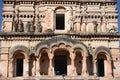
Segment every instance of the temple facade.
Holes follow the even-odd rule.
[[[120,35],[118,32],[118,12],[116,8],[117,4],[117,0],[3,0],[2,25],[2,30],[0,33],[0,41],[1,45],[0,56],[0,77],[10,78],[19,77],[47,77],[64,76],[75,77],[76,79],[80,79],[80,77],[94,77],[113,78],[120,77]]]

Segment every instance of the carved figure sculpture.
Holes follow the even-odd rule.
[[[27,32],[30,32],[30,21],[28,21],[26,25]]]
[[[88,49],[91,55],[93,53],[93,49],[91,45],[92,44],[88,44]]]
[[[2,31],[5,32],[6,24],[5,26],[5,21],[3,21],[2,26]]]
[[[118,33],[118,30],[115,26],[111,26],[113,27],[109,30],[109,33]]]
[[[38,21],[37,26],[37,30],[38,32],[42,32],[42,28],[41,21]]]
[[[97,21],[93,21],[94,29],[95,34],[97,31],[97,25],[98,27]]]
[[[19,22],[19,32],[24,32],[24,25],[21,19]]]
[[[70,5],[70,18],[69,22],[70,26],[70,31],[74,31],[73,30],[74,24],[73,26],[74,22],[73,11],[73,9]]]
[[[30,32],[34,32],[35,29],[34,28],[32,20],[31,23],[29,20],[26,25],[27,31]]]
[[[14,30],[12,31],[17,32],[18,32],[18,23],[16,19],[14,22],[13,20],[13,24]]]
[[[30,32],[34,32],[34,28],[33,21],[31,21],[30,24],[30,30],[29,28]]]

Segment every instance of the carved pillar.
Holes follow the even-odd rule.
[[[9,77],[13,77],[13,67],[14,69],[13,64],[13,59],[10,59],[9,64]]]
[[[73,53],[70,54],[71,62],[71,72],[70,76],[73,75],[71,76],[76,76],[77,75],[75,65],[74,60],[75,62],[75,56],[77,56]]]
[[[36,76],[40,76],[40,64],[39,66],[40,62],[40,58],[39,57],[36,61]],[[41,56],[40,55],[40,57],[41,57]]]
[[[49,76],[53,76],[54,75],[53,71],[52,62],[53,58],[53,54],[51,52],[49,55],[49,61],[50,59],[49,64],[49,70],[48,74]]]
[[[28,72],[29,68],[29,60],[28,59],[24,59],[24,62],[23,67],[24,65],[23,70],[23,76],[26,76],[24,77],[29,76],[29,70]]]
[[[87,57],[85,56],[83,56],[82,65],[82,75],[84,76],[88,76],[87,63]]]
[[[97,60],[95,60],[96,61],[93,61],[94,70],[93,70],[94,72],[94,76],[97,76],[97,64],[96,66]]]

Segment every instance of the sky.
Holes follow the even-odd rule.
[[[0,0],[0,25],[2,22],[2,0]],[[117,7],[118,11],[118,14],[120,14],[120,0],[116,0],[118,1]],[[120,31],[120,15],[118,21],[119,22],[118,24],[119,28],[118,26],[119,33]],[[2,26],[1,24],[0,26]],[[1,27],[0,29],[1,31]]]

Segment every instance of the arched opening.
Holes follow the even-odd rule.
[[[80,51],[76,51],[75,55],[76,53],[75,61],[74,59],[76,69],[77,75],[81,75],[82,71],[82,59],[83,59],[82,55]]]
[[[106,57],[105,53],[99,53],[97,57],[97,75],[100,77],[104,77],[105,75],[105,67],[107,66],[106,63],[107,58]]]
[[[13,59],[14,57],[13,65],[14,69],[13,67],[13,73],[14,71],[13,76],[15,77],[19,76],[23,76],[24,68],[24,62],[25,56],[19,51],[17,51],[14,56]]]
[[[104,76],[105,75],[104,72],[104,59],[98,59],[98,65],[97,63],[98,67],[98,76]]]
[[[55,75],[67,75],[68,71],[68,68],[70,64],[69,52],[67,50],[61,49],[57,49],[56,51],[55,49],[54,56],[54,69],[55,73],[54,71]]]
[[[65,8],[60,6],[61,7],[57,7],[55,10],[55,24],[56,22],[55,27],[56,25],[55,30],[64,30],[65,28]]]
[[[49,60],[48,53],[45,51],[44,50],[41,54],[40,61],[40,74],[43,75],[48,75],[49,64]]]
[[[94,56],[94,75],[96,75],[100,77],[108,76],[112,77],[113,76],[112,73],[113,73],[112,66],[112,60],[113,60],[111,52],[109,49],[103,46],[99,46],[101,47],[96,48]]]

